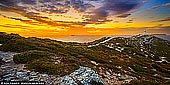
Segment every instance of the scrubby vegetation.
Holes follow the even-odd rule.
[[[16,55],[15,54],[14,59],[15,63],[19,63],[26,64],[27,69],[33,70],[44,73],[53,74],[62,76],[70,73],[79,68],[79,66],[87,66],[93,69],[98,72],[100,72],[98,67],[103,67],[105,71],[106,70],[111,69],[115,72],[124,73],[125,69],[126,70],[128,74],[137,77],[137,79],[142,81],[132,81],[131,84],[134,85],[140,85],[146,84],[150,85],[155,84],[153,85],[166,83],[168,81],[163,77],[170,77],[170,64],[166,62],[162,63],[157,62],[153,62],[160,60],[160,56],[162,57],[166,57],[167,59],[166,60],[170,62],[170,46],[170,42],[162,40],[158,38],[154,37],[154,41],[152,45],[144,45],[145,49],[146,47],[147,52],[141,52],[138,46],[135,46],[133,43],[127,44],[128,37],[127,39],[119,38],[115,38],[109,41],[103,45],[103,44],[94,47],[88,48],[88,45],[95,44],[109,38],[106,37],[89,43],[82,43],[64,42],[53,40],[47,39],[43,39],[32,37],[27,38],[21,37],[22,36],[16,34],[12,34],[0,33],[0,42],[2,45],[0,48],[1,51],[10,51],[20,53]],[[121,52],[119,52],[114,49],[109,48],[104,45],[110,45],[111,43],[113,48],[122,47],[125,49]],[[96,65],[90,61],[94,61],[99,65]],[[121,68],[117,68],[117,66],[121,66]],[[154,76],[155,74],[160,75],[158,76]],[[130,40],[129,40],[129,42],[135,42]],[[150,55],[153,53],[154,57]],[[116,43],[120,43],[118,44],[116,46]],[[148,55],[146,58],[146,54]],[[157,70],[152,70],[155,69]],[[146,80],[148,81],[143,81]],[[96,82],[91,82],[94,83]]]

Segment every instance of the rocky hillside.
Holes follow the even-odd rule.
[[[61,80],[69,80],[69,75],[74,74],[77,69],[78,71],[83,67],[93,69],[91,72],[96,72],[99,78],[101,78],[101,84],[109,85],[118,84],[136,84],[141,85],[145,84],[149,85],[162,84],[170,84],[170,47],[170,42],[156,37],[152,35],[138,35],[127,38],[121,37],[105,37],[96,41],[88,43],[83,43],[61,42],[57,41],[48,39],[43,39],[32,37],[26,38],[19,36],[21,35],[13,34],[0,33],[0,45],[1,43],[0,50],[3,51],[8,51],[20,53],[14,56],[14,62],[20,64],[25,64],[26,68],[32,71],[54,75],[56,78],[61,77]],[[81,83],[86,81],[84,80],[82,81],[72,81],[75,82],[79,82]],[[88,78],[93,78],[87,72]],[[76,77],[72,79],[80,80]],[[92,83],[100,83],[96,81]],[[78,73],[82,76],[83,74]],[[91,82],[93,81],[88,81]],[[64,82],[59,82],[62,83]]]

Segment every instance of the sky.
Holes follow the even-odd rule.
[[[170,0],[0,0],[0,32],[15,33],[19,34],[23,36],[49,37],[54,37],[60,35],[132,35],[142,33],[145,29],[150,34],[170,34]]]

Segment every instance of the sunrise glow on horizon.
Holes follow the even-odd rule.
[[[19,34],[23,36],[52,37],[60,35],[131,35],[136,34],[143,33],[143,30],[147,30],[148,33],[153,34],[170,34],[170,0],[0,0],[0,32],[15,33]]]

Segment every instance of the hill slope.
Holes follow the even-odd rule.
[[[15,55],[14,58],[15,63],[19,63],[26,64],[27,69],[36,71],[44,73],[56,75],[61,76],[67,75],[75,71],[81,66],[89,67],[96,71],[101,77],[105,84],[123,84],[127,83],[136,84],[136,83],[141,84],[167,84],[170,80],[170,47],[170,42],[156,37],[152,35],[137,35],[129,38],[119,37],[106,37],[96,41],[88,43],[83,43],[61,42],[53,40],[47,39],[42,39],[33,37],[27,38],[22,37],[16,34],[12,34],[0,33],[0,44],[3,44],[0,47],[0,51],[8,51],[17,52],[20,54]]]

